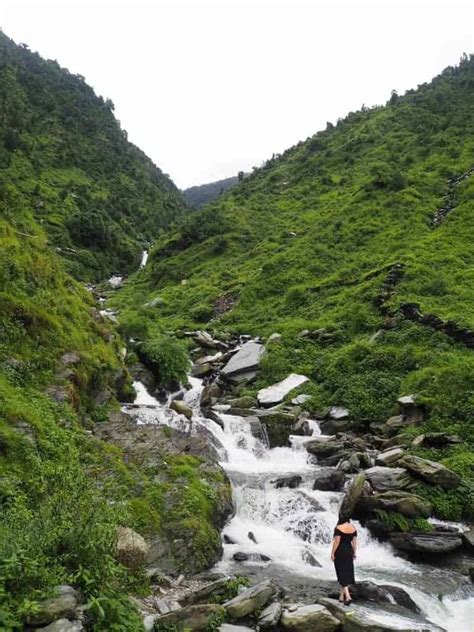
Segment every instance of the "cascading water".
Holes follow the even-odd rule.
[[[144,268],[146,266],[149,254],[148,251],[144,250],[143,252],[142,250],[142,260],[141,258],[140,268]]]
[[[218,412],[224,426],[202,416],[199,403],[203,387],[201,381],[190,377],[191,388],[185,393],[184,400],[195,411],[191,423],[150,396],[143,385],[136,383],[137,395],[136,405],[143,406],[136,411],[139,423],[164,423],[188,432],[204,431],[210,435],[219,452],[221,465],[226,471],[232,484],[235,514],[223,530],[224,554],[216,569],[229,573],[242,573],[242,568],[232,557],[238,552],[247,556],[246,570],[254,569],[261,577],[271,574],[285,579],[297,578],[309,584],[335,579],[333,565],[329,557],[329,549],[342,495],[337,492],[313,491],[315,466],[304,447],[305,437],[293,437],[291,447],[269,449],[265,442],[254,436],[249,419]],[[365,528],[357,524],[359,545],[356,573],[358,580],[366,579],[405,588],[428,620],[450,632],[468,632],[474,618],[474,594],[471,587],[457,574],[427,565],[413,564],[395,555],[391,546],[373,539]],[[370,607],[371,619],[396,627],[407,628],[407,621],[401,616]],[[286,476],[300,476],[301,481],[297,489],[276,486],[275,480]],[[321,434],[315,422],[312,427],[313,435]],[[426,623],[420,622],[420,629],[426,629]],[[411,630],[416,625],[410,618]]]

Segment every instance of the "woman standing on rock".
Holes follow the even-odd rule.
[[[335,529],[331,552],[331,558],[334,562],[337,578],[341,588],[339,599],[340,602],[349,605],[352,601],[349,590],[349,586],[355,583],[354,576],[354,559],[356,558],[357,536],[357,532],[351,523],[349,519],[339,517],[338,523]]]

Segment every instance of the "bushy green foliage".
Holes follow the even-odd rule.
[[[168,383],[172,380],[177,380],[181,382],[185,382],[187,377],[187,373],[189,366],[189,360],[186,347],[177,340],[168,336],[160,335],[156,335],[139,348],[139,354],[146,365],[150,367],[157,378],[159,384],[164,384]]]
[[[454,490],[445,490],[438,486],[434,486],[422,484],[418,485],[415,493],[429,501],[433,506],[433,514],[437,517],[443,520],[454,521],[458,521],[464,518],[470,520],[474,519],[474,489],[471,482],[469,481]]]

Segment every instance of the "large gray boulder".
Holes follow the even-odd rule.
[[[258,624],[259,630],[273,630],[278,624],[280,620],[282,611],[282,604],[278,602],[274,602],[269,605],[261,612],[258,620]]]
[[[243,617],[260,609],[268,603],[277,593],[277,588],[271,580],[266,580],[242,592],[234,598],[223,604],[224,607],[231,619],[238,619]]]
[[[401,491],[388,491],[373,495],[361,497],[357,504],[357,512],[367,514],[379,509],[396,512],[401,514],[409,518],[415,518],[419,517],[428,518],[431,514],[432,507],[430,503],[424,499],[416,495]]]
[[[351,518],[355,507],[359,500],[363,496],[366,480],[365,473],[359,472],[352,480],[345,494],[339,512],[340,516],[347,519]]]
[[[293,390],[308,381],[307,376],[292,373],[285,379],[275,384],[260,390],[257,396],[259,404],[263,406],[272,406],[282,402],[287,395]]]
[[[375,466],[364,471],[366,476],[366,477],[373,489],[380,492],[392,490],[405,489],[409,488],[414,483],[404,468],[395,468],[380,466]]]
[[[253,341],[249,341],[243,345],[239,351],[235,354],[223,368],[221,371],[222,374],[228,377],[244,372],[249,372],[258,369],[261,360],[265,351],[265,347],[261,344],[257,343]]]
[[[411,553],[416,553],[432,555],[436,555],[449,553],[461,547],[463,543],[461,534],[446,532],[437,532],[433,533],[392,533],[389,538],[392,545],[399,550]]]
[[[333,467],[322,467],[315,471],[315,479],[313,485],[313,490],[328,491],[337,491],[341,489],[345,480],[344,472]]]
[[[120,527],[118,531],[116,548],[118,560],[126,567],[133,571],[138,569],[145,561],[150,548],[149,546],[143,537],[132,529],[128,527]]]
[[[170,405],[170,408],[179,414],[183,415],[189,420],[191,420],[193,415],[193,411],[191,407],[186,403],[180,400],[173,400]]]
[[[447,490],[453,489],[457,487],[461,481],[461,477],[441,464],[436,462],[425,459],[412,455],[405,455],[397,461],[397,465],[405,468],[416,475],[421,477],[431,484],[438,485]]]
[[[282,613],[281,618],[281,624],[284,629],[291,630],[295,632],[332,632],[338,630],[340,626],[339,620],[332,615],[327,608],[319,604],[314,604],[298,607],[294,609],[290,608],[285,608]]]
[[[177,629],[186,628],[190,629],[196,632],[207,630],[212,620],[219,616],[223,616],[225,612],[222,606],[215,604],[204,604],[200,605],[192,605],[170,612],[155,619],[155,626],[167,629],[167,625],[171,630],[175,625]]]
[[[59,619],[74,619],[76,608],[78,604],[79,593],[72,586],[57,586],[55,590],[56,596],[47,599],[39,602],[36,612],[32,613],[28,618],[28,623],[33,626],[44,625],[48,624]]]
[[[376,462],[377,465],[385,466],[389,466],[393,464],[401,458],[405,453],[403,449],[399,447],[394,447],[379,453],[381,454],[377,455]]]

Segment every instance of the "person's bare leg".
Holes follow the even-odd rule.
[[[344,594],[345,590],[344,587],[341,586],[339,598],[339,601],[342,602],[345,600]]]
[[[344,588],[344,594],[346,601],[350,601],[351,600],[351,596],[349,591],[349,587],[347,586],[345,587]]]

